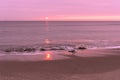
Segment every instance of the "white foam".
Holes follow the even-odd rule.
[[[90,49],[113,49],[120,48],[120,46],[109,46],[107,47],[97,47],[87,48]]]
[[[0,56],[9,55],[37,55],[44,54],[42,52],[38,51],[34,52],[29,52],[31,53],[23,52],[24,53],[17,52],[13,52],[9,54],[0,54]]]
[[[108,49],[120,48],[120,46],[113,46],[109,47],[104,47]]]

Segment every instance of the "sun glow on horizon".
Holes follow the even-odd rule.
[[[50,18],[46,17],[45,16],[45,20],[48,20]]]
[[[120,20],[120,16],[77,16],[73,17],[75,16],[71,16],[69,17],[65,17],[65,19],[76,20]]]
[[[49,16],[49,17],[45,17],[45,20],[48,21],[120,21],[120,16]],[[48,18],[50,17],[50,19]]]

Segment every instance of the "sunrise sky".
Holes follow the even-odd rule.
[[[0,20],[4,20],[2,21],[8,20],[6,21],[13,20],[46,20],[44,19],[53,20],[72,20],[89,21],[116,21],[120,20],[120,0],[0,0]]]

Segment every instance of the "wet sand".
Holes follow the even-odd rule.
[[[40,57],[37,55],[37,57],[27,56],[23,55],[21,58],[23,57],[24,60],[26,59],[28,61],[22,61],[18,61],[20,58],[15,60],[9,61],[2,60],[3,58],[7,59],[10,55],[6,57],[7,56],[0,57],[1,61],[0,62],[0,80],[119,80],[120,78],[119,73],[120,75],[120,49],[108,49],[104,50],[100,49],[102,50],[88,50],[80,51],[75,55],[61,54],[63,53],[56,54],[63,57],[57,60],[58,59],[48,60],[40,60],[36,58]],[[33,61],[31,60],[36,59],[38,60]],[[30,59],[30,57],[32,58],[34,59]]]

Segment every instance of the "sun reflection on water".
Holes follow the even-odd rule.
[[[51,55],[48,53],[46,56],[47,59],[50,59]]]
[[[50,51],[46,51],[45,54],[45,60],[52,60],[52,52]]]
[[[45,44],[50,44],[50,40],[49,39],[45,39]]]

